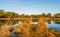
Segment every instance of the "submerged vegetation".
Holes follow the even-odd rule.
[[[20,37],[20,35],[23,37],[60,37],[60,32],[56,31],[57,30],[54,31],[47,27],[47,20],[46,22],[45,18],[60,18],[60,13],[54,14],[52,17],[51,13],[46,14],[44,13],[37,15],[33,15],[35,14],[29,15],[22,14],[18,15],[20,14],[13,12],[5,12],[4,10],[0,10],[0,18],[32,18],[30,17],[35,18],[41,18],[37,20],[35,19],[31,21],[32,20],[28,21],[24,21],[23,23],[19,23],[17,27],[16,28],[13,24],[20,22],[16,20],[17,21],[13,20],[15,21],[9,20],[10,21],[2,20],[4,21],[0,20],[0,37],[11,37],[11,32],[13,32],[17,35],[19,35],[19,37]],[[38,24],[36,25],[31,24],[32,21],[38,21]],[[50,24],[50,22],[52,20],[48,20]],[[60,23],[59,21],[58,23]],[[57,22],[56,21],[56,23],[57,23]],[[4,23],[4,24],[3,25],[3,23]],[[5,26],[5,24],[6,24],[6,25]]]

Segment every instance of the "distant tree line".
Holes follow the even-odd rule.
[[[46,14],[44,13],[38,15],[37,13],[37,15],[33,14],[32,15],[20,14],[14,12],[10,12],[9,10],[9,12],[5,12],[5,11],[0,9],[0,18],[26,18],[33,17],[34,18],[45,17],[52,18],[50,17],[60,18],[60,13],[57,13],[52,16],[51,13]]]

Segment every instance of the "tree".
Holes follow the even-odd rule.
[[[53,15],[53,17],[58,18],[60,18],[60,13],[57,13]]]
[[[46,17],[46,15],[47,14],[43,13],[42,12],[41,17]]]
[[[4,16],[5,11],[0,9],[0,16],[1,18],[6,16]]]
[[[47,17],[51,18],[52,17],[50,12],[49,14],[48,12]]]
[[[20,18],[24,18],[26,15],[25,14],[21,14],[20,17]]]
[[[20,15],[14,12],[6,12],[5,15],[7,18],[18,18],[19,16]]]

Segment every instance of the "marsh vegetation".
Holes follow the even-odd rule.
[[[22,21],[20,20],[0,20],[0,37],[60,37],[60,32],[57,30],[52,30],[52,28],[49,28],[48,25],[52,23],[51,22],[51,21],[55,21],[53,22],[60,25],[60,21],[58,20],[45,20],[45,18],[53,18],[51,19],[56,18],[60,18],[60,13],[54,14],[52,17],[51,13],[46,14],[44,13],[37,15],[31,14],[33,15],[27,15],[23,14],[19,15],[18,13],[12,12],[5,12],[4,10],[0,10],[0,18],[20,18],[22,19]],[[21,18],[23,18],[30,18],[25,20],[25,21]],[[37,20],[35,19],[32,20],[31,18],[39,18]],[[31,23],[34,22],[35,22],[35,23]],[[26,22],[26,20],[27,20],[27,21]],[[36,23],[36,22],[37,22],[38,23]],[[16,24],[18,25],[15,25]],[[50,25],[50,26],[51,26],[52,25]]]

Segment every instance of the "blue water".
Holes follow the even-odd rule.
[[[22,37],[21,34],[17,35],[13,33],[15,32],[11,32],[11,37]]]
[[[52,29],[55,30],[59,31],[60,33],[60,24],[57,24],[52,21],[51,20],[51,24],[47,24],[49,25],[47,27]]]
[[[21,37],[21,35],[17,35],[13,33],[15,32],[11,32],[11,37]],[[18,26],[18,24],[15,24],[14,26],[15,30]]]
[[[57,24],[53,22],[55,21],[51,21],[51,24],[48,24],[47,27],[53,29],[51,30],[56,30],[60,32],[60,24]],[[21,37],[21,35],[15,35],[13,31],[11,34],[11,37]],[[39,23],[37,22],[33,22],[31,23],[37,25]],[[15,26],[15,28],[19,25],[17,24],[13,25]]]
[[[51,20],[51,24],[48,24],[48,27],[51,28],[60,28],[60,24],[57,24],[52,21]]]
[[[51,23],[47,25],[47,27],[53,29],[51,30],[56,30],[60,32],[60,24],[58,24],[53,21],[51,21]],[[32,22],[32,24],[36,24],[37,26],[38,22]]]
[[[54,29],[58,31],[60,31],[60,24],[56,24],[54,21],[50,21],[52,22],[46,26],[49,28],[50,28]],[[37,22],[33,22],[31,23],[37,25],[39,23]],[[15,26],[15,28],[19,25],[17,24],[13,25]]]

